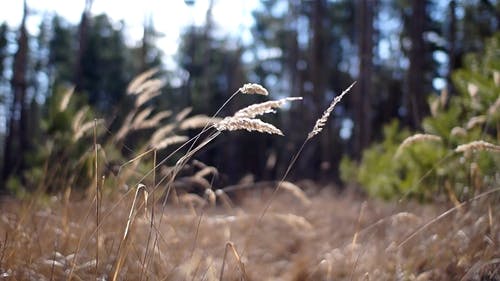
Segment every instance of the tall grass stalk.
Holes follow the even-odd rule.
[[[99,180],[98,161],[98,157],[97,134],[97,119],[94,119],[94,137],[93,135],[95,158],[94,164],[95,174],[95,178],[96,206],[96,249],[95,256],[96,262],[95,266],[96,276],[98,276],[99,256],[99,217],[100,211],[99,213],[100,203],[100,199]]]
[[[145,185],[139,184],[136,189],[134,197],[129,213],[125,228],[123,234],[123,236],[119,244],[117,258],[114,267],[114,269],[111,280],[115,281],[118,277],[118,274],[122,266],[128,250],[128,246],[127,242],[129,238],[129,233],[135,217],[136,209],[136,205],[137,199],[141,190],[143,191],[146,204],[147,204],[147,198],[148,194]]]

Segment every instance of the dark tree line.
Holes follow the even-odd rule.
[[[451,73],[462,65],[463,54],[483,48],[484,40],[498,30],[500,23],[500,1],[492,0],[408,0],[396,1],[380,0],[332,1],[266,0],[254,11],[253,42],[245,45],[241,39],[216,35],[219,27],[212,17],[212,7],[217,3],[211,0],[204,26],[191,26],[184,29],[177,55],[180,72],[161,71],[167,81],[168,98],[160,98],[157,105],[178,110],[192,105],[194,114],[213,114],[228,97],[246,81],[261,83],[269,89],[274,98],[284,96],[301,96],[305,99],[275,117],[287,134],[285,140],[243,133],[231,134],[199,157],[217,166],[234,181],[249,171],[259,177],[275,178],[285,167],[292,153],[333,98],[356,79],[357,84],[346,100],[338,108],[315,144],[307,147],[297,165],[297,177],[336,178],[336,167],[342,155],[346,153],[359,158],[363,149],[381,136],[382,125],[394,118],[401,119],[401,125],[418,130],[421,119],[428,114],[427,101],[429,95],[439,94],[438,86],[452,95]],[[74,84],[80,105],[91,105],[101,116],[114,115],[118,119],[128,107],[124,96],[126,85],[138,73],[156,66],[161,68],[162,53],[154,44],[159,35],[150,20],[145,20],[143,39],[134,46],[126,45],[122,24],[113,22],[105,15],[92,15],[92,0],[87,0],[79,24],[73,25],[56,15],[44,17],[38,34],[28,34],[25,24],[31,12],[25,4],[23,18],[19,27],[0,25],[0,87],[5,123],[3,133],[2,180],[20,176],[29,164],[32,145],[45,125],[39,119],[47,110],[47,103],[56,92]],[[241,98],[232,103],[223,114],[230,114],[240,107],[260,100]],[[275,156],[278,166],[266,167],[266,159]],[[232,159],[251,159],[234,163]]]

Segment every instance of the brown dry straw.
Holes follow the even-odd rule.
[[[139,184],[136,189],[135,195],[130,209],[129,214],[125,228],[123,232],[123,236],[119,244],[117,255],[117,258],[111,280],[117,280],[120,270],[122,266],[128,250],[129,245],[128,245],[127,241],[129,237],[129,233],[135,217],[136,211],[136,201],[139,196],[139,192],[142,190],[144,194],[144,202],[147,206],[148,197],[148,193],[145,185]]]
[[[251,228],[251,230],[247,238],[243,252],[245,252],[249,239],[253,234],[258,224],[260,224],[267,212],[284,182],[301,153],[308,141],[321,132],[335,106],[340,102],[344,95],[348,93],[353,86],[354,86],[356,82],[354,82],[338,96],[334,98],[330,105],[325,111],[320,119],[318,119],[315,125],[312,130],[304,141],[301,146],[292,158],[280,181],[274,189],[270,197],[260,215],[255,223]]]
[[[238,263],[238,265],[242,274],[242,279],[245,280],[249,280],[249,279],[246,272],[244,264],[241,260],[240,256],[237,251],[233,243],[229,241],[226,244],[223,260],[220,276],[219,280],[222,281],[223,279],[224,270],[225,266],[228,249],[230,249],[233,255],[236,259]]]
[[[166,204],[173,182],[181,168],[185,165],[188,159],[207,144],[217,137],[221,133],[218,130],[209,136],[200,144],[196,145],[197,142],[201,135],[211,128],[207,123],[197,135],[186,142],[173,152],[156,164],[153,170],[164,163],[177,151],[183,147],[191,143],[186,153],[176,164],[172,172],[165,176],[154,186],[153,191],[157,189],[160,185],[167,177],[169,178],[162,202],[162,212],[165,211]],[[230,96],[215,113],[211,118],[215,118],[222,110],[238,93],[267,95],[268,91],[260,85],[256,84],[245,84]],[[190,108],[189,111],[184,111],[178,114],[176,120],[177,122],[181,122],[190,111]],[[156,247],[159,238],[156,236],[153,242],[152,249]],[[163,215],[159,220],[158,225],[161,225]],[[143,178],[147,177],[150,173],[149,171]]]

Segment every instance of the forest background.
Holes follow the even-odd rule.
[[[273,121],[285,132],[286,138],[240,133],[233,134],[212,144],[197,157],[205,164],[217,167],[222,174],[217,185],[228,185],[250,175],[256,180],[276,179],[284,172],[290,156],[302,140],[304,135],[333,98],[355,80],[357,84],[336,111],[315,145],[306,147],[292,172],[292,178],[340,182],[339,165],[347,156],[355,161],[362,160],[363,150],[384,137],[384,125],[398,119],[398,130],[422,131],[424,118],[431,115],[430,100],[440,97],[446,99],[459,95],[453,76],[456,70],[467,67],[465,57],[467,53],[485,51],[486,39],[494,35],[500,24],[500,2],[492,0],[462,1],[457,0],[397,1],[292,1],[272,0],[260,2],[251,13],[254,22],[250,29],[251,39],[224,32],[224,26],[219,26],[212,12],[218,1],[209,1],[204,19],[183,28],[175,59],[176,68],[166,67],[164,54],[156,42],[166,34],[159,33],[150,17],[145,16],[142,40],[131,43],[123,23],[113,21],[105,14],[93,14],[92,9],[93,1],[87,0],[79,23],[73,24],[57,14],[30,10],[29,3],[25,3],[23,17],[19,26],[10,26],[3,22],[0,28],[1,156],[2,162],[1,191],[19,194],[34,189],[47,178],[46,164],[82,154],[92,146],[92,129],[82,133],[87,136],[87,144],[70,140],[76,129],[74,118],[81,108],[86,108],[85,117],[101,120],[102,139],[115,133],[134,103],[127,94],[127,84],[139,73],[156,67],[163,87],[160,94],[147,104],[150,110],[145,118],[168,109],[174,115],[188,108],[192,116],[213,114],[232,93],[248,81],[263,84],[269,91],[273,99],[291,96],[303,96],[303,102],[295,103],[275,116]],[[145,128],[113,142],[113,148],[103,161],[109,174],[140,152],[139,147],[145,143],[152,129]],[[71,104],[62,115],[55,112],[62,98],[73,86],[75,95]],[[243,105],[264,99],[249,98],[236,100],[223,110],[222,116],[228,115]],[[28,32],[26,22],[34,13],[41,19],[37,33]],[[52,191],[62,190],[66,186],[50,183]],[[197,1],[185,1],[185,5],[198,5]],[[194,136],[196,131],[186,130],[187,136]],[[61,149],[61,147],[76,146],[75,150]],[[158,121],[169,121],[166,115]]]

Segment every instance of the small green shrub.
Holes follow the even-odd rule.
[[[483,189],[499,186],[500,153],[489,151],[468,151],[464,153],[455,151],[456,146],[478,140],[484,141],[497,145],[500,140],[500,32],[489,40],[483,54],[470,54],[466,56],[464,67],[454,73],[453,80],[458,94],[449,97],[445,91],[439,96],[431,97],[429,101],[432,115],[423,120],[422,126],[424,134],[435,141],[419,136],[420,141],[401,142],[411,134],[406,130],[400,130],[398,123],[394,121],[385,127],[383,141],[373,145],[363,152],[361,162],[357,163],[347,158],[343,159],[340,166],[341,178],[346,182],[354,182],[359,184],[371,195],[388,199],[408,195],[423,200],[432,200],[442,195],[459,200],[469,198]]]

